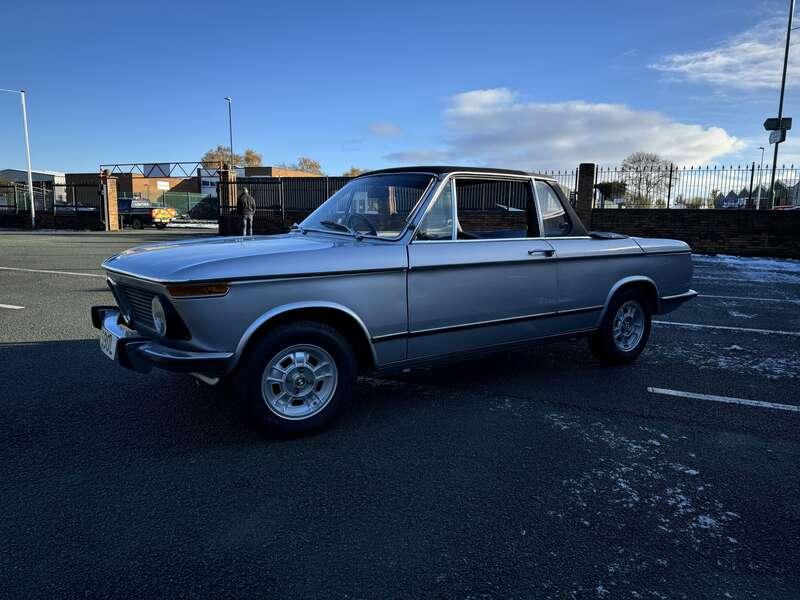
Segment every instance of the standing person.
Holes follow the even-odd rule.
[[[242,192],[237,199],[237,214],[242,218],[243,236],[253,235],[253,218],[256,208],[255,202],[254,198],[250,195],[247,187],[244,187]]]

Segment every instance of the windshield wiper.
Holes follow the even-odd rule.
[[[359,233],[350,227],[344,224],[328,220],[324,220],[319,222],[320,225],[348,233],[357,239],[360,240],[363,236]]]

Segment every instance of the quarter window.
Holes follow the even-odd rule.
[[[510,180],[496,180],[465,178],[455,181],[457,216],[457,239],[499,239],[539,237],[539,231],[531,189],[530,181]]]
[[[416,236],[420,240],[451,240],[453,237],[453,183],[451,179],[442,190],[425,216],[421,223]]]
[[[536,190],[539,207],[541,211],[544,233],[544,237],[556,237],[569,235],[572,229],[572,225],[559,196],[555,191],[547,182],[541,181],[536,181]]]

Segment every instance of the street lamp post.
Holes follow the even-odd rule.
[[[228,107],[229,125],[229,134],[230,148],[231,162],[231,166],[235,171],[235,157],[233,145],[232,122],[232,97],[226,97],[224,98],[227,102]]]
[[[26,92],[23,90],[13,90],[0,88],[2,92],[16,93],[20,94],[23,123],[25,145],[26,153],[28,190],[31,212],[31,221],[32,229],[35,229],[35,207],[34,192],[32,178],[32,169],[31,165],[28,123],[26,101]]]
[[[782,125],[783,110],[785,90],[790,43],[795,5],[795,0],[790,0],[789,14],[785,46],[785,52],[783,64],[782,77],[779,101],[778,124]],[[775,142],[770,188],[770,208],[774,208],[775,198],[774,189],[778,156],[779,142]]]
[[[758,186],[757,197],[756,210],[760,210],[760,206],[762,183],[762,179],[763,161],[764,157],[765,147],[761,146],[759,148],[761,151],[761,156],[759,170]]]

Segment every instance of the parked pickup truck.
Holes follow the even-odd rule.
[[[585,337],[598,361],[613,365],[631,364],[643,351],[650,335],[652,315],[668,313],[697,295],[690,287],[692,272],[690,247],[681,241],[587,231],[556,182],[548,177],[501,169],[426,166],[379,170],[354,178],[289,233],[271,236],[206,238],[147,245],[122,252],[103,263],[117,306],[93,306],[91,314],[104,354],[124,367],[145,373],[153,367],[191,373],[209,384],[225,379],[258,422],[273,432],[302,433],[327,425],[348,403],[358,373],[395,371],[524,346],[550,339]]]
[[[118,199],[118,213],[122,227],[129,226],[135,229],[140,229],[152,225],[159,229],[164,229],[169,223],[175,219],[177,213],[174,208],[154,206],[147,199],[131,198],[123,197]]]

